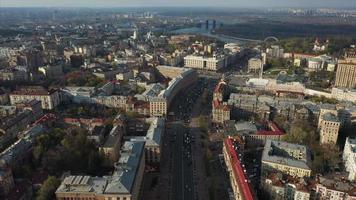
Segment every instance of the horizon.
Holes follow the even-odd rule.
[[[247,1],[241,0],[226,0],[222,2],[217,2],[213,0],[194,0],[196,1],[182,0],[179,1],[175,0],[170,1],[166,0],[154,0],[150,1],[138,0],[103,0],[99,1],[91,0],[78,0],[74,2],[67,0],[58,1],[50,0],[31,0],[27,1],[21,0],[0,0],[0,8],[227,8],[231,9],[244,8],[301,8],[305,9],[310,8],[316,9],[314,8],[355,9],[356,7],[356,0],[297,0],[299,1],[291,0],[251,0]]]

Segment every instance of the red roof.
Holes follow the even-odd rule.
[[[270,130],[262,130],[257,132],[256,134],[259,135],[283,135],[285,134],[282,129],[279,128],[274,122],[270,121],[268,121],[266,125],[268,126]]]
[[[222,109],[226,111],[228,111],[232,108],[228,105],[220,104],[222,103],[217,100],[213,100],[212,105],[213,103],[213,108],[216,109]]]
[[[237,181],[240,193],[241,193],[242,199],[247,200],[252,200],[254,199],[251,186],[250,185],[247,181],[248,179],[245,174],[240,161],[238,155],[233,146],[232,139],[230,138],[226,138],[224,142],[225,144],[225,146],[228,152],[231,157],[231,164],[233,169],[233,173]]]
[[[222,90],[222,85],[226,85],[227,84],[223,81],[220,81],[216,87],[215,86],[214,92],[221,92]]]

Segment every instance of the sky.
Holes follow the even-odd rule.
[[[356,0],[0,0],[0,7],[231,7],[294,7],[319,7],[356,8]]]

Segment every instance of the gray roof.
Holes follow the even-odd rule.
[[[105,189],[104,193],[108,194],[127,193],[131,193],[134,183],[135,183],[136,175],[140,166],[140,162],[142,158],[144,146],[144,142],[135,142],[129,141],[124,143],[121,152],[121,156],[119,160],[115,165],[115,169],[113,175],[109,179],[109,183]]]
[[[106,194],[132,194],[132,190],[134,185],[144,151],[144,142],[136,142],[128,141],[130,142],[125,142],[121,150],[121,156],[119,160],[115,165],[115,169],[112,176],[97,177],[83,176],[69,176],[64,179],[61,184],[57,189],[56,193],[83,193]]]
[[[62,192],[69,193],[88,193],[103,194],[105,188],[109,180],[105,177],[100,177],[80,176],[68,176],[63,180],[61,184],[58,188],[56,192],[57,193],[64,193]]]
[[[244,131],[251,132],[255,132],[253,133],[257,132],[257,128],[256,125],[250,122],[237,122],[235,125],[236,131],[241,132],[241,131],[246,132]]]
[[[340,121],[337,116],[332,113],[326,113],[322,116],[323,120],[327,121],[336,122],[340,122]]]
[[[262,162],[268,162],[277,163],[283,165],[291,166],[310,170],[309,166],[307,165],[308,155],[307,149],[305,146],[284,142],[271,140],[267,140],[264,149],[262,156]],[[291,156],[287,155],[286,154],[288,149],[299,150],[301,151],[303,155],[303,159],[297,159]],[[276,152],[283,152],[283,155]]]
[[[164,132],[164,122],[165,124],[164,118],[153,118],[151,122],[151,124],[147,132],[146,136],[142,136],[126,137],[125,138],[130,140],[131,141],[141,141],[145,142],[145,146],[156,146],[156,147],[161,145],[161,139]]]
[[[332,110],[336,110],[336,106],[333,104],[321,104],[320,107],[320,109]]]

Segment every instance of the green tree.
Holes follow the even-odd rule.
[[[55,192],[57,188],[58,188],[60,184],[60,180],[53,176],[49,176],[45,182],[43,184],[38,192],[36,199],[37,200],[45,200],[54,199],[55,197]]]

